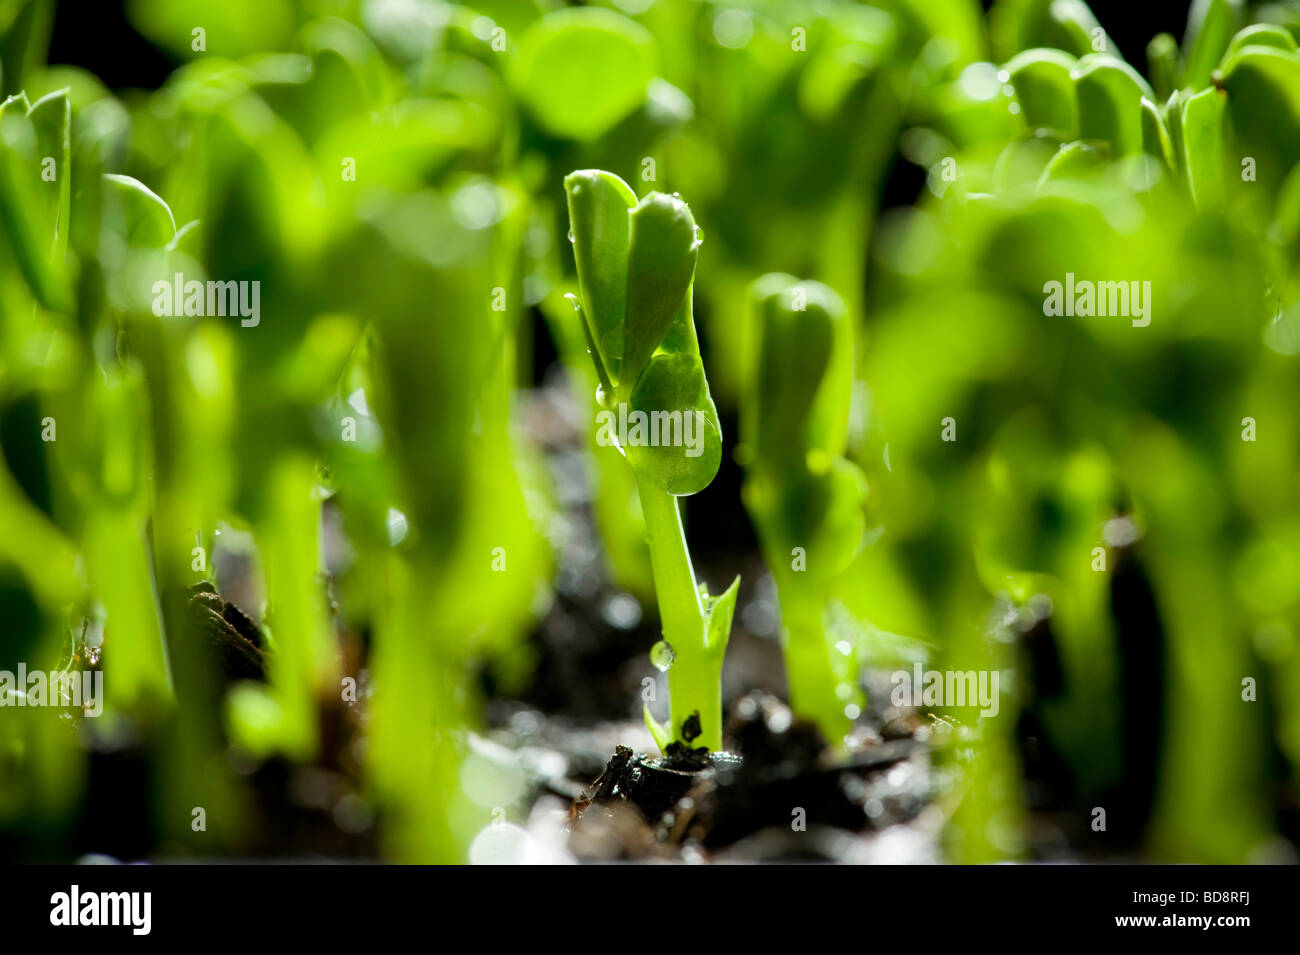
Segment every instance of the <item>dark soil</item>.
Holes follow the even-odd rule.
[[[795,719],[787,706],[773,695],[757,690],[737,699],[728,716],[726,735],[736,752],[711,753],[686,747],[657,758],[635,753],[630,747],[619,745],[596,780],[571,804],[571,847],[581,858],[707,856],[758,836],[766,836],[765,861],[833,859],[810,834],[838,830],[850,838],[913,821],[933,796],[933,785],[929,772],[912,773],[910,787],[882,801],[878,784],[890,768],[909,760],[928,770],[928,747],[911,735],[889,741],[867,733],[847,752],[834,753],[813,726]]]

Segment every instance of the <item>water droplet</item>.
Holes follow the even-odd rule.
[[[1002,70],[997,73],[997,77],[998,81],[1004,83],[1008,83],[1010,79],[1009,71],[1005,70]]]
[[[676,654],[674,648],[666,641],[660,639],[652,648],[650,652],[650,659],[655,668],[662,672],[668,672],[674,663]]]
[[[841,654],[846,657],[850,655],[852,651],[852,645],[846,640],[840,640],[835,645],[836,650]]]
[[[394,508],[388,508],[386,523],[391,546],[396,546],[406,537],[408,530],[408,521],[406,515]]]
[[[570,243],[575,243],[575,237],[571,228],[567,234],[567,238]]]
[[[98,647],[87,648],[87,661],[91,667],[99,664],[101,657],[102,650]]]

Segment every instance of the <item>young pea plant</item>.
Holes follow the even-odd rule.
[[[652,192],[639,201],[629,186],[617,176],[600,170],[571,172],[565,183],[580,296],[570,299],[579,310],[598,380],[598,417],[608,439],[615,439],[633,471],[642,508],[664,640],[651,654],[659,669],[669,669],[670,721],[665,728],[645,708],[646,723],[660,748],[666,751],[673,742],[716,750],[722,748],[721,673],[740,578],[716,597],[695,580],[676,498],[701,491],[714,477],[721,461],[721,430],[701,360],[692,312],[692,285],[700,239],[690,208],[677,197]]]
[[[853,338],[844,303],[830,287],[779,273],[759,278],[751,288],[751,347],[747,349],[741,404],[742,456],[748,472],[743,497],[756,526],[767,563],[776,580],[783,626],[782,641],[792,708],[800,716],[814,722],[831,743],[839,743],[850,729],[848,707],[861,704],[852,674],[853,658],[833,648],[824,619],[834,583],[858,552],[866,523],[861,506],[866,482],[858,468],[843,457],[847,438],[853,374]]]

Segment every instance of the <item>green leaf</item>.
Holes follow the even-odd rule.
[[[201,59],[205,54],[235,59],[254,53],[278,51],[290,46],[295,26],[294,4],[287,0],[187,0],[183,4],[172,0],[129,0],[127,11],[130,22],[145,37],[182,59]],[[200,35],[194,31],[201,28],[204,32]]]
[[[636,204],[635,194],[618,176],[599,170],[580,170],[570,174],[564,179],[582,304],[590,335],[605,369],[615,383],[619,380],[623,357],[627,306],[627,264],[630,241],[630,211]]]
[[[1223,121],[1226,97],[1219,89],[1209,88],[1189,98],[1183,106],[1183,131],[1185,150],[1187,181],[1197,208],[1202,211],[1222,208],[1225,193],[1224,172]]]
[[[708,485],[716,474],[721,463],[721,429],[698,353],[661,353],[652,358],[631,396],[629,408],[646,416],[647,438],[658,444],[631,443],[624,449],[634,472],[651,476],[657,485],[669,494],[684,495],[696,493]]]
[[[1103,140],[1110,143],[1117,158],[1139,153],[1142,148],[1142,118],[1141,101],[1143,97],[1154,100],[1155,95],[1145,80],[1127,63],[1104,53],[1082,57],[1071,75],[1075,81],[1079,116],[1079,134],[1081,139]]]
[[[984,40],[978,5],[962,0],[898,0],[883,6],[896,8],[914,23],[921,35],[941,40],[945,48],[950,51],[956,64],[962,66],[980,60],[984,53]]]
[[[695,222],[686,204],[676,197],[653,192],[636,204],[630,189],[613,174],[590,170],[571,173],[565,180],[583,303],[578,304],[588,317],[588,341],[602,386],[613,378],[613,393],[602,397],[603,408],[617,417],[618,438],[628,437],[623,449],[633,470],[673,496],[694,493],[712,481],[721,461],[721,430],[700,357],[691,310],[691,286],[699,244]]]
[[[1227,48],[1241,20],[1243,4],[1241,0],[1196,0],[1189,13],[1188,28],[1182,45],[1186,55],[1181,86],[1199,91],[1209,84],[1213,72]]]
[[[60,310],[68,308],[70,301],[62,259],[55,259],[56,234],[49,228],[57,219],[57,197],[61,184],[42,182],[37,130],[27,114],[29,106],[22,95],[0,102],[0,223],[17,264],[34,296],[46,308]],[[41,187],[46,187],[49,201],[42,201]]]
[[[1297,51],[1297,42],[1289,31],[1278,25],[1261,23],[1248,26],[1238,32],[1232,39],[1221,61],[1221,65],[1225,65],[1241,51],[1250,46],[1259,46],[1270,47],[1293,53]]]
[[[68,89],[63,89],[46,95],[32,104],[28,116],[36,133],[37,156],[42,165],[41,182],[45,212],[43,232],[48,236],[56,265],[62,261],[67,248],[71,206],[71,104]],[[56,179],[52,182],[44,181],[45,162],[50,159],[54,160],[53,172]]]
[[[1187,100],[1182,90],[1175,90],[1169,97],[1160,111],[1168,132],[1174,158],[1173,168],[1177,174],[1181,174],[1185,161],[1185,151],[1183,139],[1182,118],[1182,105]]]
[[[656,51],[651,34],[636,22],[611,10],[595,8],[576,8],[553,11],[532,24],[519,40],[519,54],[511,74],[517,93],[544,129],[557,136],[582,141],[596,140],[645,101],[648,86],[656,71]]]
[[[664,338],[687,298],[694,272],[699,245],[695,223],[687,205],[678,198],[660,193],[650,193],[630,212],[630,230],[627,260],[627,309],[624,352],[618,380],[620,394],[626,395],[635,387],[646,364]]]
[[[8,0],[0,5],[0,70],[0,98],[6,93],[17,93],[28,85],[30,78],[40,70],[46,62],[55,14],[55,0]]]
[[[728,644],[741,577],[736,576],[724,592],[716,597],[709,596],[706,589],[702,588],[702,600],[706,624],[706,650],[720,663]]]
[[[816,475],[817,491],[812,497],[818,518],[811,526],[806,537],[808,558],[815,565],[808,570],[832,579],[847,568],[861,547],[866,525],[863,504],[867,491],[866,479],[859,468],[847,459],[836,459],[827,473]]]
[[[1173,171],[1175,167],[1175,154],[1169,131],[1159,108],[1150,100],[1144,97],[1141,102],[1143,126],[1143,147],[1145,154],[1161,159],[1167,171]]]
[[[103,179],[109,188],[109,194],[122,204],[123,235],[130,245],[163,248],[176,236],[175,221],[169,206],[156,194],[141,182],[129,176],[113,174],[104,174]]]
[[[1275,188],[1286,174],[1300,159],[1300,57],[1293,53],[1263,46],[1247,46],[1232,57],[1222,72],[1221,85],[1227,93],[1227,114],[1240,155],[1256,158],[1258,180]]]
[[[866,526],[863,504],[867,489],[865,477],[857,466],[841,457],[828,461],[817,471],[789,472],[769,478],[758,476],[746,486],[746,503],[758,523],[765,550],[770,560],[788,562],[791,548],[800,546],[806,553],[807,567],[795,576],[810,587],[812,581],[829,581],[845,570],[860,548]]]
[[[1048,13],[1046,29],[1046,45],[1053,46],[1081,57],[1092,53],[1104,53],[1120,58],[1120,53],[1087,4],[1079,0],[1052,0]]]
[[[1104,152],[1093,144],[1082,142],[1075,142],[1063,145],[1048,163],[1041,176],[1038,184],[1040,189],[1048,183],[1064,179],[1086,177],[1100,168],[1104,161]]]
[[[1075,57],[1054,48],[1036,48],[1019,53],[1006,64],[1005,68],[1014,87],[1027,124],[1032,128],[1052,130],[1060,138],[1068,141],[1077,138],[1078,114],[1074,81],[1071,74],[1078,62]]]
[[[643,704],[643,718],[647,728],[661,752],[666,753],[668,746],[673,742],[673,735],[671,729],[658,722],[651,713],[648,704]]]
[[[751,289],[754,317],[752,326],[758,345],[747,378],[747,408],[744,417],[746,442],[750,445],[757,466],[783,469],[793,464],[801,465],[810,447],[810,422],[813,406],[831,362],[836,339],[836,323],[843,320],[844,305],[833,291],[817,282],[802,282],[788,274],[769,274],[756,281]]]
[[[1287,176],[1279,190],[1275,210],[1274,221],[1277,232],[1287,242],[1296,242],[1300,237],[1300,164],[1297,164]]]

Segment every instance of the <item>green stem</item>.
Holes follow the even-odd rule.
[[[844,712],[845,702],[837,693],[839,682],[833,669],[823,623],[820,603],[795,596],[799,588],[790,581],[778,588],[782,606],[783,633],[782,637],[791,707],[796,715],[814,722],[832,745],[839,746],[853,723]]]
[[[689,744],[721,750],[721,654],[712,652],[706,644],[706,621],[686,543],[676,498],[638,476],[637,484],[645,522],[646,534],[664,638],[676,652],[669,678],[670,694],[670,724],[674,739],[683,741],[682,724],[693,713],[698,712],[702,734]]]

